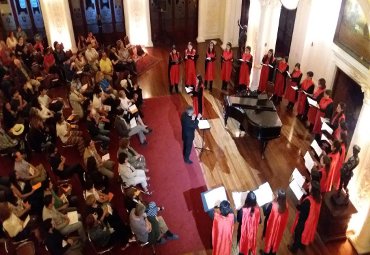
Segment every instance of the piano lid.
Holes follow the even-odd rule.
[[[282,127],[282,123],[277,113],[273,111],[262,111],[250,109],[245,111],[247,117],[250,123],[256,126],[261,127],[269,128],[276,127]]]
[[[267,95],[259,95],[258,98],[244,97],[230,96],[226,96],[226,98],[225,99],[229,107],[230,106],[239,107],[249,109],[255,109],[267,111],[276,111],[276,109],[272,102],[268,100]]]

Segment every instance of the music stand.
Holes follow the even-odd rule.
[[[195,146],[195,149],[199,149],[201,154],[204,151],[202,150],[211,151],[210,149],[204,147],[205,145],[205,141],[204,137],[205,133],[205,130],[210,130],[211,127],[209,121],[205,119],[200,119],[198,125],[199,130],[201,130],[202,134],[201,133],[202,141],[201,147]]]

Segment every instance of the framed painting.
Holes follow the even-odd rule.
[[[370,44],[369,25],[369,21],[366,16],[364,12],[365,8],[360,5],[367,1],[349,0],[343,0],[337,25],[336,32],[334,38],[334,43],[336,44],[362,64],[368,68],[370,67]]]

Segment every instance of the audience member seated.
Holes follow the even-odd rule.
[[[71,195],[72,185],[68,183],[64,183],[60,186],[58,191],[55,191],[54,188],[53,184],[50,179],[46,179],[43,184],[45,188],[44,193],[44,197],[51,194],[54,199],[54,207],[59,211],[63,213],[69,212],[72,211],[76,211],[76,207],[70,207],[70,199],[72,203],[76,203],[77,201],[77,197]],[[64,190],[65,188],[67,191],[66,193]]]
[[[47,177],[47,175],[43,165],[41,164],[35,167],[24,159],[24,157],[21,152],[17,151],[15,154],[14,170],[16,175],[17,180],[23,181],[26,182],[30,182],[31,185],[34,185],[40,182],[43,182]]]
[[[7,203],[0,203],[0,221],[2,222],[2,226],[4,230],[10,238],[14,241],[21,241],[29,238],[31,233],[30,221],[27,225],[24,226],[24,221],[23,221],[12,212],[11,211]]]
[[[82,255],[82,251],[81,253],[82,248],[79,239],[75,238],[69,237],[68,238],[64,236],[55,228],[55,224],[51,218],[47,219],[43,222],[43,227],[46,233],[45,238],[45,244],[51,254],[56,255]]]
[[[79,52],[77,56],[74,60],[75,65],[73,66],[75,67],[77,72],[84,72],[88,71],[88,64],[83,52]]]
[[[42,218],[44,222],[46,220],[51,218],[55,225],[54,225],[56,230],[60,231],[61,234],[65,236],[70,234],[76,231],[78,231],[79,236],[84,243],[86,240],[86,235],[82,224],[81,221],[77,221],[76,223],[70,224],[70,220],[68,216],[65,214],[63,214],[56,209],[54,205],[54,199],[52,195],[48,195],[44,197],[44,206],[42,214]]]
[[[90,139],[86,139],[85,144],[86,142],[86,147],[84,151],[83,156],[85,167],[87,164],[87,160],[89,157],[93,157],[96,161],[98,168],[99,172],[111,179],[114,177],[114,168],[115,162],[111,160],[107,160],[103,161],[101,156],[98,153],[95,146],[95,142],[94,141]]]
[[[55,113],[57,112],[61,112],[64,106],[63,98],[59,97],[51,99],[48,95],[47,93],[48,91],[46,87],[44,86],[42,86],[39,91],[40,93],[37,99],[39,103],[49,109]]]
[[[146,162],[145,157],[134,150],[135,149],[130,146],[130,138],[124,137],[119,140],[119,147],[117,153],[117,158],[120,153],[124,153],[127,155],[128,159],[128,161],[134,168],[139,169],[146,169]]]
[[[72,109],[72,113],[77,115],[80,119],[84,118],[86,109],[87,109],[87,104],[89,104],[89,102],[87,98],[82,94],[81,94],[77,88],[77,83],[72,81],[70,88],[69,99]]]
[[[93,183],[94,187],[96,187],[100,190],[108,190],[109,184],[109,179],[98,170],[97,162],[96,162],[95,158],[91,156],[91,157],[88,158],[86,164],[87,173],[86,177],[86,181],[89,181]]]
[[[42,40],[38,38],[36,40],[35,38],[35,42],[34,47],[33,45],[35,51],[41,53],[45,52],[44,51],[44,47],[42,43]]]
[[[95,109],[91,109],[88,113],[86,120],[86,126],[89,133],[91,137],[94,141],[98,141],[102,142],[102,148],[103,150],[107,150],[109,146],[110,140],[109,135],[110,131],[105,129],[105,123],[110,120],[107,120],[105,117],[98,115]]]
[[[7,193],[3,191],[1,192],[0,193],[0,204],[7,204],[11,212],[15,214],[18,218],[22,219],[26,219],[26,218],[29,214],[31,207],[30,203],[26,202],[25,202],[20,198],[19,197],[14,195],[15,194],[5,194]]]
[[[151,179],[150,178],[146,176],[146,172],[150,171],[147,169],[137,169],[130,165],[127,155],[124,153],[120,153],[118,156],[118,163],[119,161],[118,172],[122,179],[123,185],[127,187],[131,186],[135,186],[139,184],[141,185],[144,191],[144,192],[148,192],[148,185],[147,181]]]
[[[122,62],[119,56],[118,57],[117,49],[115,47],[111,47],[110,44],[107,48],[108,53],[107,54],[112,63],[113,68],[115,72],[123,72],[125,70],[125,66]]]
[[[70,178],[72,178],[76,173],[82,185],[83,183],[84,185],[84,171],[82,167],[79,163],[70,165],[66,164],[66,157],[62,156],[58,151],[58,149],[54,144],[50,144],[48,148],[49,158],[49,162],[51,166],[51,168],[54,174],[63,180]]]
[[[99,55],[95,48],[93,47],[91,43],[88,43],[87,48],[85,52],[85,57],[90,67],[93,71],[98,71],[98,63]]]
[[[94,93],[92,103],[92,108],[96,110],[100,115],[104,116],[108,116],[108,112],[105,110],[103,102],[105,102],[106,98],[108,97],[99,87],[95,87],[94,89]]]
[[[9,101],[6,101],[3,105],[3,109],[2,114],[3,112],[3,120],[4,128],[7,132],[8,131],[17,123],[18,117],[18,109],[13,110]]]
[[[12,139],[1,126],[1,122],[0,125],[0,154],[6,153],[7,154],[11,154],[17,150],[19,143],[16,139]]]
[[[79,34],[81,35],[78,35],[77,42],[77,47],[79,52],[81,52],[85,50],[87,45],[86,41],[83,35]]]
[[[84,152],[84,141],[82,136],[82,132],[80,131],[73,130],[73,126],[67,122],[65,120],[63,115],[59,113],[55,114],[56,124],[56,131],[57,137],[59,137],[62,143],[66,145],[77,145],[79,151],[82,156]]]
[[[49,127],[46,127],[42,119],[38,114],[31,111],[30,113],[29,120],[29,124],[30,128],[28,133],[27,136],[27,144],[29,149],[36,152],[41,152],[45,150],[47,146],[53,142],[55,142],[55,135],[50,132]]]
[[[56,61],[54,56],[53,51],[51,47],[47,47],[49,48],[44,49],[44,59],[43,63],[45,70],[47,73],[60,74],[57,67],[56,66]]]
[[[21,59],[23,59],[23,57],[25,50],[25,44],[24,39],[23,37],[19,37],[18,40],[18,42],[16,46],[14,51],[15,51],[16,56]]]
[[[85,200],[91,195],[93,195],[97,202],[100,204],[105,206],[108,205],[110,206],[110,202],[112,198],[112,193],[105,194],[103,191],[96,188],[91,180],[87,180],[85,190],[83,191],[83,195],[85,199]]]
[[[25,41],[27,41],[28,36],[27,35],[25,31],[21,29],[23,28],[20,26],[18,26],[15,35],[18,40],[22,37],[24,40]]]
[[[24,65],[22,63],[19,59],[14,59],[14,64],[16,68],[15,71],[14,75],[17,82],[20,86],[27,85],[25,86],[33,92],[37,92],[40,85],[40,82],[35,79],[33,79],[31,71]]]
[[[15,36],[13,31],[10,31],[8,34],[8,36],[6,40],[7,47],[8,47],[10,51],[14,51],[16,46],[18,42],[16,37]]]
[[[130,137],[136,134],[138,135],[140,142],[143,146],[147,144],[147,142],[145,134],[151,133],[151,129],[149,129],[139,123],[136,123],[136,119],[133,127],[131,127],[132,123],[128,124],[122,115],[123,113],[123,109],[119,108],[118,110],[117,108],[117,114],[115,120],[114,126],[116,131],[120,137]]]
[[[103,52],[100,60],[99,63],[100,70],[104,76],[104,78],[110,82],[113,78],[113,66],[111,60],[107,57],[107,53]]]
[[[117,95],[117,91],[112,88],[108,79],[106,79],[106,75],[104,75],[104,73],[100,71],[99,70],[96,74],[95,78],[95,82],[99,85],[100,89],[105,93],[109,95],[114,94],[112,95]]]
[[[86,42],[87,44],[91,44],[94,49],[98,49],[99,47],[98,43],[95,37],[92,32],[89,32],[86,38]]]
[[[16,88],[12,88],[11,93],[12,98],[11,96],[10,102],[11,112],[13,116],[16,116],[16,118],[20,117],[24,117],[28,116],[29,112],[30,106],[23,98],[20,94],[18,89]]]
[[[120,58],[122,62],[130,72],[131,73],[136,74],[136,65],[130,54],[129,50],[125,47],[124,46],[122,41],[118,39],[117,43],[118,55]]]
[[[55,114],[44,105],[42,103],[41,105],[39,101],[35,100],[32,105],[33,106],[30,111],[30,115],[32,114],[36,115],[41,118],[44,122],[48,119],[53,117],[54,115]]]

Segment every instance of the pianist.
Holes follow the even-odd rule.
[[[184,162],[188,164],[192,164],[193,162],[189,159],[193,143],[195,130],[198,128],[198,124],[200,117],[201,119],[201,114],[199,113],[197,117],[196,114],[195,116],[193,107],[189,106],[188,106],[181,116],[182,133],[183,147],[183,154]]]

